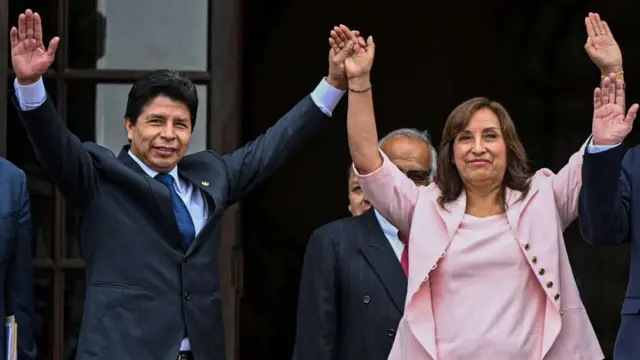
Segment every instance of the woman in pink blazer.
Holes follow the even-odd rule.
[[[563,230],[576,219],[584,145],[556,175],[546,168],[530,174],[526,154],[508,112],[499,104],[480,97],[469,100],[455,108],[446,121],[439,153],[437,183],[426,187],[418,187],[404,175],[409,169],[399,169],[379,150],[369,73],[373,62],[375,46],[371,37],[366,41],[351,41],[347,46],[354,46],[353,55],[345,61],[345,69],[349,78],[348,137],[352,158],[362,187],[373,206],[403,234],[408,235],[408,285],[404,316],[400,322],[389,360],[483,360],[521,360],[537,359],[554,360],[602,360],[604,356],[577,290],[563,238]],[[595,89],[593,131],[611,131],[609,126],[595,126],[611,120],[611,116],[624,116],[615,104],[624,104],[624,88],[614,77],[603,81],[602,90]]]

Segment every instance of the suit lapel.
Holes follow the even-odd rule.
[[[189,256],[197,250],[208,237],[206,234],[209,226],[217,221],[223,213],[224,208],[223,204],[223,200],[219,191],[215,191],[216,187],[214,185],[215,181],[214,174],[207,174],[202,172],[198,163],[194,161],[193,155],[185,157],[178,165],[179,175],[186,181],[190,183],[204,195],[206,199],[206,205],[208,208],[208,217],[206,222],[201,231],[194,241],[188,249],[186,255]]]
[[[148,176],[144,171],[135,161],[128,153],[129,149],[130,149],[130,145],[125,145],[122,149],[118,156],[118,160],[122,163],[127,167],[133,171],[139,173],[143,175],[147,175],[148,178]]]
[[[403,314],[407,285],[407,279],[396,255],[388,240],[384,234],[373,210],[371,210],[360,216],[367,229],[366,234],[368,241],[361,249],[366,259],[375,271],[397,309]]]
[[[166,186],[151,178],[131,157],[128,153],[129,147],[127,144],[121,151],[118,158],[124,165],[133,171],[140,173],[145,181],[146,181],[157,204],[157,208],[160,212],[163,218],[167,220],[161,222],[168,232],[173,235],[170,238],[178,240],[173,245],[178,246],[178,248],[184,249],[184,244],[182,241],[182,236],[178,227],[176,218],[174,214],[170,191],[166,187]]]
[[[203,174],[197,161],[195,161],[194,155],[188,155],[183,158],[178,165],[179,176],[183,179],[199,189],[206,199],[206,205],[208,208],[208,219],[202,230],[188,249],[186,249],[186,256],[192,254],[200,247],[207,236],[199,236],[202,234],[207,235],[206,230],[210,224],[215,222],[221,216],[224,209],[223,202],[220,192],[215,191],[214,180],[214,174]],[[164,219],[163,224],[172,235],[171,237],[177,239],[176,245],[180,248],[184,250],[183,238],[177,225],[177,221],[174,214],[170,191],[164,185],[150,177],[136,162],[128,153],[130,146],[126,144],[121,151],[118,158],[124,165],[133,171],[140,173],[147,182],[156,201],[160,212]]]

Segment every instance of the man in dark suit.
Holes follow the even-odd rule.
[[[23,171],[4,159],[0,157],[0,294],[0,356],[6,357],[6,335],[5,322],[7,316],[14,315],[18,328],[18,360],[36,360],[36,348],[33,337],[33,321],[34,309],[32,268],[31,264],[32,226],[30,212],[30,205],[26,177]]]
[[[606,245],[616,245],[626,243],[631,244],[630,273],[626,293],[621,312],[621,321],[614,348],[613,360],[636,360],[640,358],[640,342],[638,342],[640,331],[640,234],[638,226],[640,218],[638,191],[640,184],[640,147],[637,146],[627,151],[622,143],[631,130],[639,105],[633,104],[625,117],[625,90],[622,53],[607,23],[601,20],[599,14],[589,13],[585,20],[588,37],[585,49],[588,55],[597,66],[602,74],[602,84],[594,93],[594,105],[593,134],[584,154],[582,170],[582,186],[579,199],[579,224],[581,233],[585,241],[591,244]]]
[[[332,222],[316,230],[311,236],[305,256],[300,285],[296,339],[293,360],[350,360],[355,359],[386,360],[391,349],[398,324],[403,314],[407,282],[401,261],[405,246],[398,236],[398,231],[374,209],[366,210],[362,215],[356,216],[367,207],[366,199],[361,198],[359,185],[350,181],[349,187],[350,199],[349,209],[355,216]],[[428,185],[435,174],[437,157],[427,134],[411,129],[400,129],[389,134],[380,141],[380,147],[399,168],[418,185]]]
[[[47,50],[43,44],[40,16],[28,10],[19,17],[19,27],[11,30],[12,63],[16,76],[14,102],[40,162],[54,180],[67,201],[79,215],[79,235],[82,253],[87,265],[87,291],[76,359],[163,360],[186,359],[225,360],[218,258],[219,239],[216,235],[218,222],[225,209],[241,199],[265,180],[289,157],[322,128],[346,88],[342,63],[349,51],[330,52],[330,72],[313,93],[302,100],[262,136],[230,154],[221,156],[209,150],[186,156],[198,106],[196,87],[176,71],[164,70],[152,72],[134,84],[129,93],[124,122],[130,144],[124,147],[117,157],[109,150],[94,143],[83,143],[66,128],[45,93],[41,77],[53,61],[59,38],[52,39]]]
[[[620,327],[616,341],[613,358],[617,360],[637,360],[640,353],[640,343],[637,338],[640,333],[640,234],[639,230],[640,218],[638,191],[640,187],[640,147],[637,146],[627,151],[622,142],[631,130],[638,110],[638,104],[631,106],[625,118],[624,109],[625,99],[622,80],[615,80],[615,73],[603,82],[602,89],[596,90],[596,109],[594,113],[594,134],[585,153],[582,171],[582,185],[579,201],[580,230],[585,241],[592,244],[606,245],[631,244],[631,262],[627,293],[622,306]],[[598,100],[600,95],[609,84],[617,84],[606,90],[605,98],[611,94],[611,102]],[[607,131],[595,131],[596,125]]]

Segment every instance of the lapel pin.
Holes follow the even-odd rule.
[[[203,181],[200,183],[204,186],[209,186],[209,182],[205,181]]]

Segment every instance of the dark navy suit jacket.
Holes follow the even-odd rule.
[[[393,344],[397,328],[403,314],[407,284],[407,280],[400,263],[381,227],[372,209],[362,215],[334,221],[316,230],[309,240],[301,277],[296,337],[293,360],[386,360]]]
[[[635,147],[628,151],[622,145],[602,152],[585,154],[582,171],[583,181],[579,202],[580,229],[584,239],[590,244],[613,245],[631,243],[630,273],[626,296],[621,311],[621,323],[614,350],[614,360],[640,360],[640,213],[640,197],[640,147]]]
[[[33,338],[33,313],[34,305],[32,285],[31,249],[32,231],[26,176],[23,172],[5,159],[0,158],[0,310],[0,354],[5,358],[6,350],[5,316],[15,315],[18,326],[18,360],[31,360],[36,358],[36,348]]]
[[[19,113],[39,161],[54,181],[70,206],[79,216],[78,231],[82,253],[87,265],[87,285],[82,323],[76,360],[168,360],[175,359],[186,330],[194,357],[199,360],[225,360],[221,286],[219,272],[219,222],[225,210],[244,197],[268,178],[327,123],[327,117],[308,95],[264,134],[236,151],[222,156],[209,150],[185,156],[178,165],[180,176],[197,188],[206,196],[210,219],[187,250],[172,208],[171,194],[166,186],[148,176],[128,154],[129,146],[125,146],[119,156],[98,144],[90,142],[83,143],[69,131],[58,115],[50,99],[36,109]],[[18,110],[17,99],[12,97]]]

